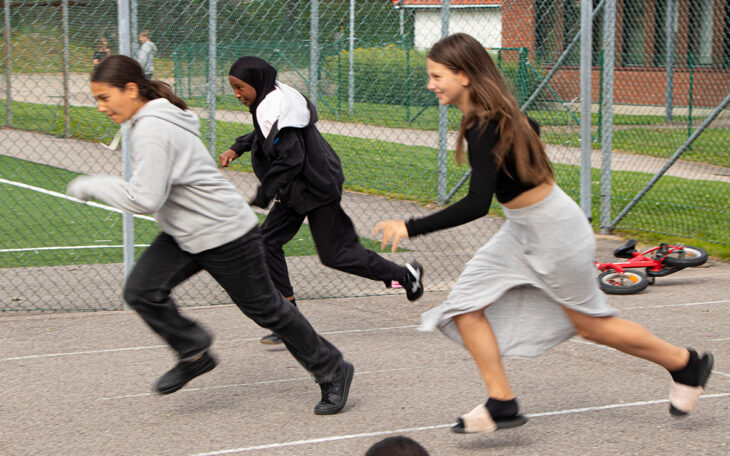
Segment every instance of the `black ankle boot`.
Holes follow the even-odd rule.
[[[216,367],[217,363],[216,359],[206,351],[199,359],[192,361],[180,361],[176,366],[160,377],[155,386],[156,390],[161,394],[170,394],[182,388],[187,383],[196,377],[211,370]]]

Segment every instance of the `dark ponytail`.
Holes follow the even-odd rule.
[[[140,96],[147,100],[152,100],[160,98],[165,98],[174,105],[183,110],[187,110],[188,107],[184,100],[174,94],[172,87],[168,84],[159,80],[150,80],[145,77],[143,70],[139,63],[132,58],[122,55],[114,55],[104,58],[93,71],[90,78],[91,82],[96,82],[105,83],[123,90],[129,82],[135,83],[139,88]]]

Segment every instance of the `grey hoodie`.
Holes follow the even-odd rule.
[[[148,101],[129,121],[132,176],[129,182],[115,176],[86,176],[75,179],[68,187],[68,194],[85,200],[95,198],[125,211],[137,214],[153,214],[162,231],[174,237],[184,251],[195,253],[214,248],[243,236],[258,224],[258,219],[242,197],[217,169],[215,162],[199,138],[199,121],[194,113],[177,108],[165,98]]]

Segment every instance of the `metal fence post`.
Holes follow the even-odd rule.
[[[208,54],[208,92],[209,118],[208,124],[209,128],[208,136],[209,142],[209,150],[211,155],[215,157],[216,145],[216,94],[217,90],[216,85],[216,74],[217,58],[216,54],[217,42],[217,0],[209,0],[208,37],[209,41]]]
[[[613,105],[614,69],[615,57],[615,34],[616,0],[608,0],[604,9],[603,38],[602,99],[601,110],[601,138],[602,160],[601,170],[600,213],[599,219],[601,233],[605,234],[609,233],[608,227],[611,221],[611,163],[612,141]]]
[[[310,85],[310,100],[315,107],[317,106],[318,92],[319,49],[319,0],[311,0],[311,6],[310,29]]]
[[[354,51],[355,29],[355,0],[350,0],[350,18],[349,41],[349,58],[348,81],[348,109],[349,113],[352,113],[354,108],[354,85],[355,81],[354,72]]]
[[[6,85],[6,118],[5,125],[8,127],[12,126],[12,85],[11,81],[12,77],[11,30],[11,23],[10,10],[11,6],[10,1],[6,0],[4,4],[5,40],[6,44],[5,73]]]
[[[581,156],[580,179],[580,206],[590,221],[592,219],[591,208],[591,155],[592,149],[591,126],[592,122],[591,113],[591,88],[592,54],[592,0],[581,0],[581,47],[580,70],[581,116]]]
[[[117,0],[118,16],[119,54],[130,56],[131,47],[130,49],[130,0]],[[123,256],[125,277],[128,277],[132,270],[134,265],[134,218],[132,214],[128,213],[123,213]],[[131,179],[131,168],[129,136],[128,125],[122,124],[122,145],[123,175],[126,180]]]
[[[138,0],[130,0],[130,25],[131,37],[130,35],[131,43],[131,56],[136,57],[139,45],[138,38],[139,34],[138,27]]]
[[[68,0],[63,0],[62,5],[62,17],[63,39],[63,98],[64,120],[64,138],[70,138],[70,129],[69,84],[69,33]]]
[[[677,0],[667,0],[665,20],[666,52],[666,74],[665,97],[665,104],[666,108],[665,119],[668,122],[672,120],[673,114],[673,76],[674,68],[673,68],[676,43]]]
[[[438,192],[439,204],[445,204],[447,192],[447,150],[448,128],[448,106],[439,105],[438,117],[439,133],[438,173]],[[443,0],[441,8],[441,38],[448,36],[449,30],[449,26],[450,0]]]

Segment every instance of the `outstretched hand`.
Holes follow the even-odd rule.
[[[73,197],[77,199],[85,202],[91,199],[92,197],[89,186],[87,184],[89,177],[87,176],[79,176],[74,179],[67,185],[66,194]]]
[[[381,250],[385,250],[387,245],[392,242],[392,252],[396,252],[398,244],[401,239],[408,239],[408,232],[404,221],[400,220],[388,220],[386,221],[380,222],[372,229],[372,235],[376,235],[380,232],[383,232],[383,239],[381,245]]]
[[[231,149],[229,149],[219,155],[219,160],[221,167],[228,167],[231,162],[238,157],[238,154],[234,151]]]

